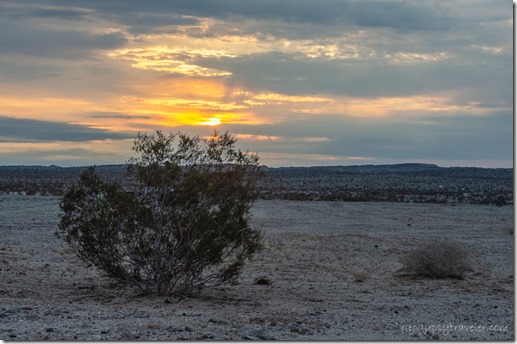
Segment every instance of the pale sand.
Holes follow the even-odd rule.
[[[182,299],[159,297],[137,297],[131,292],[109,287],[111,282],[80,262],[62,240],[56,237],[59,210],[57,197],[1,196],[0,204],[0,339],[100,340],[207,339],[228,340],[259,339],[308,340],[409,340],[433,338],[443,340],[487,339],[512,340],[514,335],[513,272],[513,235],[509,233],[513,225],[513,208],[477,205],[441,205],[419,204],[263,201],[255,203],[253,223],[262,227],[267,241],[267,249],[246,266],[239,285],[205,289],[197,299]],[[400,254],[433,237],[447,238],[463,242],[469,250],[474,271],[467,274],[465,280],[424,280],[397,276]],[[273,285],[254,285],[254,279],[265,275],[273,281]]]

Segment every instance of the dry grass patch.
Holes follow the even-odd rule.
[[[403,268],[399,271],[415,277],[423,277],[436,279],[449,278],[455,278],[462,279],[465,273],[472,270],[469,259],[467,250],[459,243],[454,241],[440,240],[432,240],[422,244],[417,248],[407,252],[401,257]]]
[[[510,235],[513,235],[514,233],[514,227],[512,226],[507,226],[502,229],[504,233],[506,233]]]
[[[355,281],[361,283],[366,281],[369,277],[366,273],[362,272],[355,272],[357,273],[353,273],[352,275]]]
[[[262,276],[258,277],[254,280],[254,284],[257,285],[271,285],[273,284],[273,280],[270,277],[266,276]]]

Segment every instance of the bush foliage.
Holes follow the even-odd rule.
[[[451,278],[463,278],[464,273],[471,270],[467,252],[458,242],[443,240],[432,240],[419,247],[406,253],[401,259],[403,266],[401,270],[410,275],[417,277],[424,277],[436,279]]]
[[[70,188],[62,199],[60,228],[66,240],[75,250],[80,258],[98,268],[104,274],[140,288],[143,292],[164,295],[176,295],[191,294],[203,287],[236,282],[246,261],[263,248],[263,238],[260,230],[250,227],[250,206],[258,196],[256,185],[261,175],[257,155],[243,152],[235,148],[236,139],[227,133],[220,135],[216,132],[209,138],[190,137],[181,133],[166,135],[159,131],[154,134],[139,134],[134,143],[133,149],[137,156],[130,159],[125,186],[115,182],[106,182],[100,179],[93,167],[82,172],[78,182]]]

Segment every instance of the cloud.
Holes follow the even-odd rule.
[[[86,115],[90,118],[105,119],[152,119],[152,116],[148,115],[136,115],[123,113],[115,112],[104,112],[100,111],[102,112],[95,112],[89,113]]]
[[[3,21],[0,24],[0,53],[5,54],[23,54],[37,56],[63,58],[88,58],[93,50],[102,50],[111,49],[123,46],[126,42],[125,37],[120,33],[93,34],[75,31],[65,31],[37,29],[31,29],[25,26]]]
[[[117,139],[133,138],[135,136],[122,133],[112,132],[106,130],[93,128],[88,126],[58,122],[40,120],[15,118],[4,116],[0,116],[0,142],[41,142],[64,141],[73,141],[71,142],[83,141]]]
[[[0,12],[0,54],[22,54],[35,56],[61,58],[88,58],[93,51],[111,49],[123,46],[127,41],[126,37],[120,32],[96,30],[90,27],[80,24],[89,22],[82,10],[54,8],[43,8],[27,9],[7,6],[5,10]],[[49,19],[54,19],[55,17],[67,19],[67,24],[55,25],[49,24]]]
[[[432,2],[415,4],[409,1],[355,0],[328,0],[322,3],[312,0],[246,0],[205,0],[201,1],[179,0],[172,1],[156,0],[130,2],[122,0],[107,1],[91,0],[86,2],[77,0],[63,0],[58,3],[50,1],[27,2],[23,5],[11,5],[6,8],[20,17],[41,18],[57,18],[65,20],[87,21],[93,18],[118,24],[126,29],[128,33],[135,35],[174,33],[186,33],[190,36],[211,37],[231,32],[241,35],[250,34],[267,35],[279,38],[290,38],[297,39],[323,37],[338,37],[355,28],[362,29],[388,29],[400,32],[419,31],[445,31],[455,28],[455,18],[451,16],[450,12]]]
[[[454,26],[454,20],[449,15],[430,6],[426,6],[416,5],[411,2],[389,1],[373,1],[369,2],[361,1],[350,2],[350,7],[348,8],[347,15],[354,24],[363,27],[391,28],[405,32],[413,30],[438,30],[442,31],[450,29]]]
[[[48,165],[53,164],[61,166],[81,166],[97,164],[104,164],[125,163],[131,155],[132,140],[122,140],[76,142],[72,141],[54,142],[26,142],[6,143],[0,142],[0,154],[2,157],[2,163],[6,165]]]
[[[131,11],[139,13],[145,13],[161,11],[192,16],[230,19],[239,16],[247,19],[264,20],[272,20],[303,23],[315,23],[329,25],[333,25],[345,22],[350,22],[358,26],[371,27],[383,27],[401,29],[435,30],[450,27],[452,20],[447,13],[438,11],[435,7],[427,6],[421,4],[417,6],[409,2],[401,1],[392,1],[366,0],[356,1],[328,0],[323,4],[317,1],[309,0],[285,0],[281,1],[269,0],[250,0],[243,2],[239,0],[211,0],[199,1],[179,0],[173,1],[153,0],[143,3],[139,2],[113,1],[87,1],[68,0],[63,2],[74,6],[94,8],[100,12],[106,11],[110,13],[124,11]]]
[[[255,150],[259,152],[278,153],[289,152],[293,154],[319,154],[340,157],[360,156],[365,157],[389,157],[400,160],[474,160],[478,159],[511,161],[513,156],[513,128],[512,123],[513,119],[511,111],[500,111],[488,116],[471,117],[467,112],[450,117],[427,115],[418,119],[406,118],[379,118],[370,120],[327,114],[322,121],[320,116],[308,119],[301,119],[272,124],[266,124],[250,126],[244,125],[223,125],[220,129],[240,134],[240,138],[250,138],[266,136],[284,138],[275,140],[255,140],[251,142],[242,141],[246,149]],[[305,139],[317,136],[327,139],[315,140]]]
[[[50,19],[56,18],[70,20],[78,20],[86,18],[86,17],[89,12],[83,10],[68,8],[27,8],[23,11],[23,7],[18,9],[18,11],[11,11],[11,15],[18,16],[16,17],[22,18],[26,16],[33,17],[51,18]]]
[[[178,124],[193,132],[213,129],[199,126],[215,125],[231,129],[250,150],[258,150],[280,160],[291,154],[304,161],[350,161],[357,159],[439,160],[448,158],[460,161],[511,160],[513,92],[512,16],[508,4],[478,0],[430,0],[423,2],[396,0],[330,0],[323,2],[311,0],[175,0],[124,1],[29,0],[1,4],[0,19],[0,90],[4,112],[15,117],[46,118],[41,120],[0,117],[0,137],[5,140],[44,141],[123,139],[128,137],[125,132],[162,127],[176,132]]]
[[[143,49],[121,49],[108,53],[109,57],[116,59],[124,60],[132,62],[131,66],[139,69],[166,72],[170,75],[176,75],[199,76],[203,77],[226,76],[231,75],[231,73],[210,68],[206,68],[193,64],[189,63],[193,56],[198,55],[204,56],[221,55],[233,57],[232,55],[214,50],[205,49],[197,51],[191,50],[187,52],[180,49],[173,49],[161,47],[150,47]]]
[[[505,58],[465,55],[465,57],[448,58],[443,61],[430,61],[426,63],[390,63],[389,57],[359,60],[349,62],[341,61],[311,59],[295,54],[289,54],[278,52],[252,54],[230,59],[225,58],[207,59],[195,62],[203,66],[232,72],[231,79],[244,84],[248,89],[256,91],[265,90],[286,94],[328,94],[359,97],[404,96],[464,89],[478,90],[475,95],[484,101],[496,99],[511,101],[512,77],[508,70],[512,69],[510,56]]]
[[[116,12],[104,14],[106,18],[117,22],[128,27],[128,33],[135,35],[174,33],[182,32],[182,27],[195,27],[199,25],[201,21],[201,19],[189,16],[177,15],[168,11],[164,13],[160,11],[159,13],[147,12],[140,12],[136,17],[133,12]]]

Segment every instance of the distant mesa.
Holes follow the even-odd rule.
[[[414,172],[445,169],[435,164],[417,163],[402,163],[400,164],[369,165],[327,166],[296,167],[276,167],[276,168],[264,166],[264,170],[300,170],[304,169],[334,172],[371,172],[375,173],[394,172]]]

